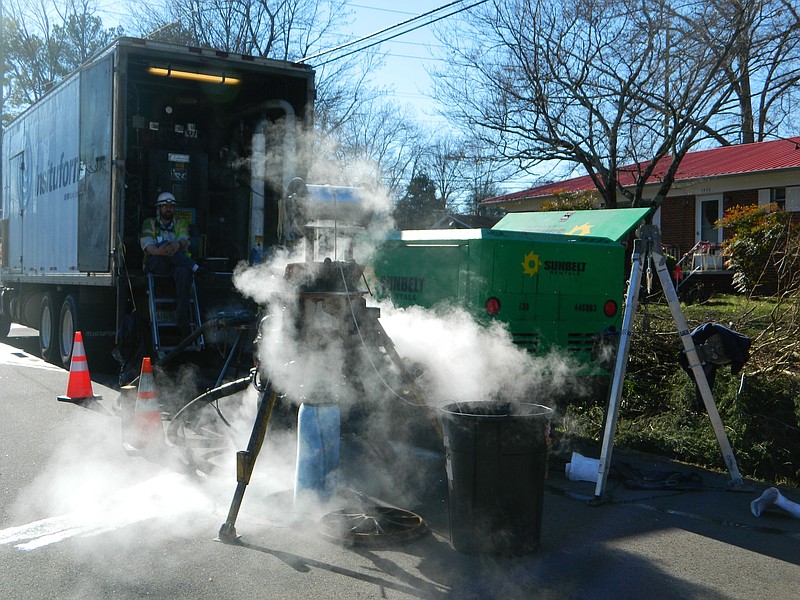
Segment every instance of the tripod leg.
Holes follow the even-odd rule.
[[[739,470],[723,424],[714,401],[713,394],[703,369],[683,311],[669,275],[665,259],[658,248],[654,248],[653,255],[660,281],[684,347],[686,356],[709,416],[720,448],[731,478],[729,485],[732,489],[747,491]]]
[[[238,515],[246,488],[249,483],[256,460],[264,440],[268,424],[276,401],[277,395],[269,382],[264,390],[260,392],[258,409],[249,441],[247,450],[237,452],[237,485],[226,521],[219,530],[218,540],[223,542],[234,543],[239,540],[235,527],[235,522]]]
[[[627,293],[619,344],[617,352],[611,389],[609,395],[609,402],[603,439],[601,450],[600,463],[594,501],[599,501],[603,494],[610,468],[613,444],[619,413],[619,408],[625,376],[629,353],[633,321],[637,308],[643,268],[646,255],[644,251],[645,241],[636,238],[632,255],[632,263],[631,274]]]

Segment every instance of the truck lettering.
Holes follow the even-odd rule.
[[[37,172],[35,193],[36,197],[59,189],[66,186],[74,184],[78,181],[80,172],[80,162],[78,157],[66,160],[63,151],[58,164],[48,162],[48,167],[38,173]]]
[[[549,272],[560,275],[578,275],[586,271],[586,262],[566,261],[551,261],[544,261],[544,269]]]
[[[384,275],[379,278],[382,286],[387,290],[391,292],[410,293],[422,293],[424,285],[425,278],[389,275]]]

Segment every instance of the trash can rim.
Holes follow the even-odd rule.
[[[439,407],[439,411],[445,413],[454,415],[492,419],[499,419],[511,417],[517,418],[534,417],[551,417],[554,410],[550,407],[536,403],[515,401],[511,402],[473,401],[467,402],[453,402]],[[516,413],[512,411],[507,411],[502,414],[489,414],[473,412],[468,412],[469,408],[480,404],[493,405],[535,407],[538,412],[526,413]],[[458,409],[459,405],[465,405],[465,410]]]

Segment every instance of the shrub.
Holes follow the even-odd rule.
[[[791,213],[778,210],[776,206],[764,207],[750,205],[733,207],[727,210],[717,226],[733,231],[722,244],[722,253],[726,260],[726,266],[734,272],[733,281],[734,289],[741,292],[752,292],[756,291],[772,293],[791,286],[794,275],[793,261],[784,260],[788,256],[796,253],[797,243],[797,227],[791,223]]]

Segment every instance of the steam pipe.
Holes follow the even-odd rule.
[[[265,187],[267,177],[266,167],[267,149],[267,139],[266,114],[257,124],[253,135],[251,165],[251,195],[249,248],[256,248],[258,244],[263,243],[264,235]],[[279,109],[285,114],[283,149],[282,176],[282,189],[285,189],[294,174],[296,146],[294,136],[295,112],[291,104],[284,100],[271,100],[263,103],[250,112],[263,112],[270,109]]]
[[[296,146],[294,132],[294,127],[296,120],[296,114],[291,104],[285,100],[270,100],[261,104],[253,110],[244,112],[242,116],[256,112],[262,112],[266,110],[275,109],[281,110],[284,114],[286,118],[286,123],[284,127],[283,177],[282,186],[284,190],[294,176],[295,168]],[[256,133],[265,133],[265,126],[266,116],[259,123],[256,129]]]
[[[252,381],[253,375],[248,376],[227,383],[209,390],[197,397],[191,402],[211,402],[230,395],[243,391],[248,388]],[[173,419],[177,417],[179,413],[177,413]]]

